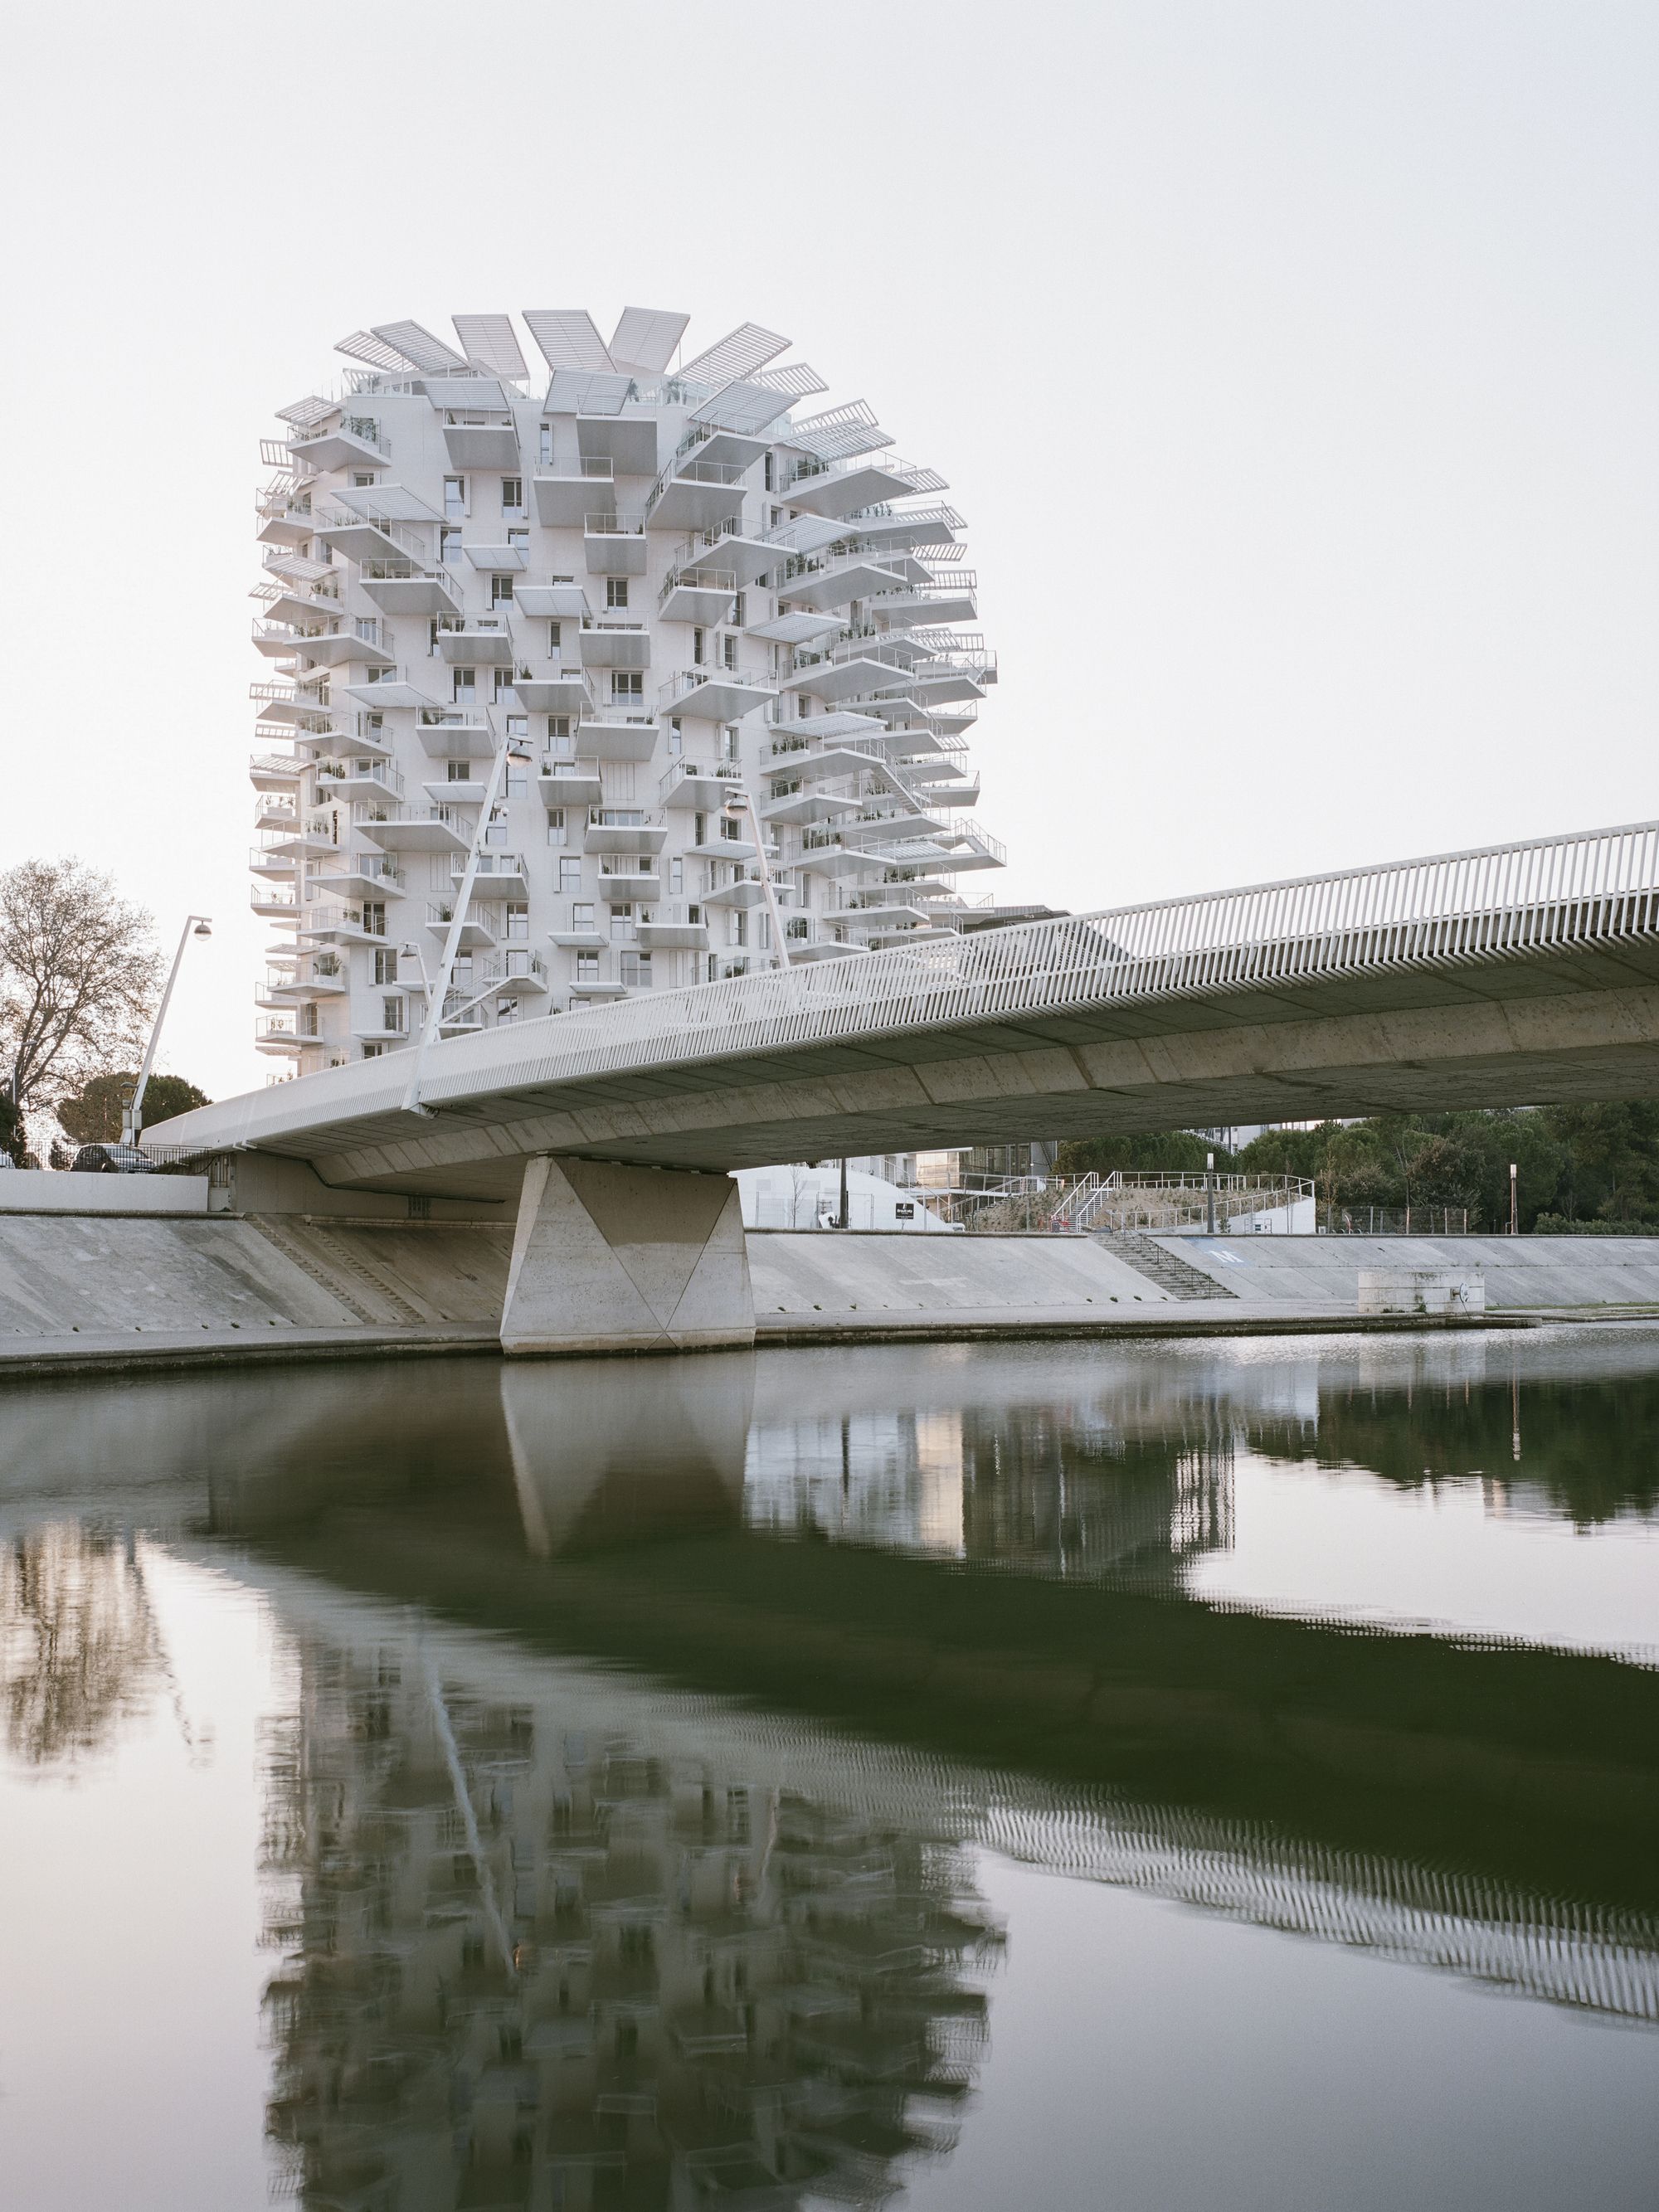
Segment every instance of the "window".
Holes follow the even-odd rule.
[[[391,947],[375,947],[373,952],[374,972],[373,980],[376,986],[395,985],[398,981],[398,952]]]
[[[447,763],[447,781],[451,784],[469,782],[474,780],[475,772],[471,760],[451,760]]]
[[[459,565],[462,557],[462,533],[458,527],[442,527],[440,532],[440,564],[453,566]]]
[[[373,472],[354,471],[353,477],[354,489],[371,489],[378,480]]]
[[[520,902],[509,902],[506,908],[506,938],[512,942],[526,942],[529,935],[529,912],[527,904]]]
[[[694,627],[692,634],[692,655],[694,665],[702,665],[704,659],[705,632],[701,627]]]
[[[669,868],[670,878],[669,887],[671,894],[678,894],[684,891],[684,860],[678,856],[671,859]]]
[[[621,905],[611,909],[610,933],[612,942],[617,944],[633,943],[636,935],[632,905]]]
[[[522,512],[524,503],[521,477],[504,476],[501,481],[501,510],[504,515]]]
[[[624,951],[620,956],[620,979],[626,987],[637,988],[650,988],[652,982],[652,961],[650,953]]]
[[[592,931],[594,927],[594,908],[592,902],[575,902],[572,908],[572,927],[574,932]]]
[[[404,1027],[404,1000],[399,997],[387,997],[383,1000],[383,1028],[389,1033],[402,1034]]]
[[[764,455],[763,471],[763,489],[769,492],[776,489],[775,455],[769,451]]]
[[[506,770],[505,791],[507,799],[522,798],[527,794],[527,770],[525,764],[509,762]]]
[[[729,672],[735,672],[738,666],[738,637],[732,634],[727,634],[721,639],[721,656],[723,667]]]
[[[735,595],[732,620],[734,627],[739,630],[746,626],[746,592],[739,591]]]
[[[671,759],[682,757],[684,744],[682,726],[679,717],[671,718],[669,731],[668,750]]]
[[[744,945],[747,942],[747,915],[744,909],[728,910],[728,943],[733,945]]]
[[[581,860],[578,856],[565,854],[561,857],[559,863],[559,889],[562,895],[579,891],[581,887]],[[562,836],[562,820],[561,829]]]
[[[380,1042],[365,1042],[362,1048],[362,1055],[364,1060],[379,1059],[383,1054],[386,1047]]]
[[[453,671],[453,699],[455,703],[471,705],[476,701],[476,678],[474,671],[468,667],[458,667]]]
[[[564,809],[556,809],[550,811],[548,817],[547,841],[550,847],[556,848],[564,847],[568,840]]]
[[[560,656],[562,649],[562,624],[556,621],[549,623],[549,654],[556,659]]]
[[[384,937],[386,933],[386,907],[384,902],[366,902],[362,908],[362,926],[368,934]]]
[[[579,982],[597,982],[599,979],[599,957],[598,952],[578,951],[575,960],[575,980]]]
[[[612,670],[611,674],[611,694],[612,700],[641,701],[643,696],[643,675],[640,671]]]
[[[629,605],[629,579],[612,577],[606,580],[606,605],[609,609],[626,609]]]
[[[510,547],[527,553],[529,545],[529,533],[527,529],[512,528],[507,531],[507,543]]]
[[[571,727],[571,719],[568,716],[549,716],[548,720],[548,746],[550,754],[560,758],[574,757],[574,738]]]
[[[492,607],[510,604],[514,599],[514,579],[512,574],[493,574],[490,580],[490,604]]]
[[[493,671],[493,702],[516,700],[513,690],[514,672],[511,667],[498,667]]]
[[[552,460],[552,430],[550,423],[543,421],[538,427],[538,465],[544,467],[550,466]]]
[[[775,506],[769,508],[769,528],[775,529],[781,525],[782,519],[782,509]]]
[[[725,726],[723,733],[723,759],[727,762],[736,762],[738,757],[738,731],[736,725]]]
[[[453,520],[459,520],[466,514],[465,480],[464,477],[447,477],[444,481],[444,511],[446,517]]]

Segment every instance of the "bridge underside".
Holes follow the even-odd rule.
[[[702,1171],[861,1153],[1244,1122],[1659,1096],[1659,946],[1644,944],[1588,951],[1127,1006],[838,1041],[832,1045],[710,1060],[441,1102],[428,1119],[389,1112],[259,1139],[260,1150],[308,1160],[325,1182],[340,1188],[499,1200],[518,1195],[526,1158],[542,1153]]]

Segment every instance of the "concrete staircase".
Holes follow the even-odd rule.
[[[1146,1234],[1133,1231],[1097,1233],[1095,1240],[1175,1299],[1187,1301],[1236,1297],[1232,1290],[1193,1266]]]

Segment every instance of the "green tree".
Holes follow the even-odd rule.
[[[56,1117],[65,1133],[77,1144],[115,1141],[121,1134],[123,1107],[137,1086],[136,1071],[95,1075],[84,1084],[77,1096],[60,1103]],[[153,1073],[146,1086],[142,1111],[145,1126],[155,1124],[210,1102],[204,1091],[179,1076]]]

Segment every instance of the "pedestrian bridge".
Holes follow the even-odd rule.
[[[1659,821],[1053,920],[632,999],[434,1044],[426,1060],[419,1112],[406,1111],[407,1054],[323,1072],[195,1110],[145,1133],[145,1142],[210,1153],[248,1148],[307,1163],[324,1185],[343,1189],[542,1205],[581,1184],[582,1203],[665,1216],[668,1189],[619,1174],[623,1169],[692,1170],[720,1177],[692,1216],[731,1193],[725,1170],[787,1160],[1217,1124],[1659,1095]]]

